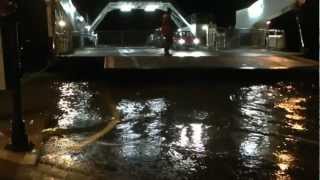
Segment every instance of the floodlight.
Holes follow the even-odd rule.
[[[85,19],[81,16],[78,16],[77,19],[81,22],[85,21],[83,20]]]
[[[202,28],[202,30],[207,31],[208,31],[208,25],[203,25]]]
[[[158,10],[159,6],[154,4],[149,4],[151,5],[147,5],[145,8],[145,11],[148,12],[154,12],[157,8]]]
[[[134,5],[130,4],[124,4],[120,6],[120,11],[123,12],[130,12],[134,7]]]
[[[90,25],[86,25],[85,28],[86,29],[89,31],[90,29]]]
[[[250,18],[256,18],[262,15],[264,7],[264,3],[263,0],[259,0],[256,2],[248,8],[248,14]]]
[[[64,27],[66,26],[66,22],[64,20],[60,20],[59,22],[58,20],[58,25],[63,28]]]

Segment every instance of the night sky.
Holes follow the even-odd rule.
[[[180,10],[182,10],[182,13],[187,16],[193,13],[208,13],[213,14],[215,22],[220,26],[231,26],[235,24],[235,12],[237,9],[241,9],[251,4],[257,0],[208,0],[196,1],[197,3],[193,0],[176,0],[171,2]],[[73,2],[82,15],[85,15],[87,13],[91,21],[95,20],[94,19],[110,0],[95,0],[95,2],[86,0],[73,0]],[[134,19],[140,19],[144,16],[138,11],[136,11],[137,14],[132,13],[129,18],[129,15],[125,15],[125,17],[119,13],[114,12],[100,25],[99,29],[106,29],[111,28],[110,25],[117,23],[112,21],[116,18],[118,23],[120,18],[124,21],[137,21]],[[148,22],[154,22],[154,25],[151,25],[152,29],[158,23],[159,15],[154,16],[152,21],[148,16],[143,18],[148,20]],[[131,19],[133,20],[125,20],[125,18]],[[121,25],[117,27],[123,27],[124,24]],[[143,21],[142,23],[147,21]]]

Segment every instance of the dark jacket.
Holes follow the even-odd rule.
[[[162,18],[161,32],[163,36],[173,36],[173,25],[170,15],[166,14],[164,14]]]

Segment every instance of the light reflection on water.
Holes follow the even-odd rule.
[[[167,104],[165,98],[154,99],[148,100],[144,102],[136,102],[128,100],[123,100],[119,102],[117,108],[123,116],[123,122],[118,125],[116,129],[120,131],[119,141],[122,143],[121,152],[122,156],[126,158],[131,158],[137,156],[140,154],[152,157],[158,156],[160,152],[161,138],[160,134],[161,128],[161,114],[167,110]],[[143,148],[139,147],[142,146]]]
[[[180,136],[178,141],[177,142],[173,142],[173,144],[177,145],[182,148],[186,148],[192,151],[194,151],[200,153],[204,152],[205,150],[204,144],[205,142],[205,137],[206,135],[204,131],[204,130],[209,127],[203,127],[205,126],[201,123],[192,123],[188,126],[179,125],[175,126],[180,130]]]
[[[294,156],[293,156],[287,152],[283,151],[285,152],[280,152],[274,153],[275,158],[276,156],[277,166],[280,168],[275,172],[275,176],[277,180],[290,180],[292,179],[291,176],[288,175],[287,172],[288,171],[291,166],[292,168],[295,159]]]
[[[244,140],[241,144],[240,151],[242,155],[247,156],[262,156],[269,150],[267,149],[270,144],[269,140],[270,141],[268,136],[263,136],[251,133],[244,139]]]
[[[289,98],[286,98],[282,99],[279,103],[275,105],[275,108],[277,108],[285,110],[287,113],[285,116],[287,120],[288,118],[287,126],[294,130],[301,131],[305,131],[306,129],[304,126],[304,120],[306,119],[303,114],[306,109],[306,107],[302,104],[306,102],[306,98],[300,97],[293,97]]]
[[[197,160],[190,157],[186,157],[181,151],[189,151],[199,156],[205,152],[205,141],[207,137],[205,131],[208,127],[201,123],[194,123],[178,124],[171,128],[180,135],[172,139],[165,133],[168,131],[161,120],[170,105],[166,99],[162,98],[152,99],[144,101],[146,103],[140,102],[136,102],[128,100],[123,100],[119,102],[117,108],[123,116],[123,122],[118,125],[117,128],[120,132],[119,140],[122,144],[121,149],[121,156],[127,159],[136,158],[143,156],[153,159],[161,158],[164,153],[168,160],[171,161],[175,164],[174,169],[179,170],[195,169],[198,165]],[[208,116],[208,113],[203,111],[195,111],[191,112],[192,116],[186,116],[203,122]],[[168,147],[166,152],[163,152],[163,147]],[[170,139],[172,140],[169,142],[164,142]],[[140,123],[139,121],[144,121],[144,123]]]
[[[290,99],[284,98],[286,99],[282,99],[284,100],[275,106],[275,107],[280,108],[285,110],[289,113],[295,114],[296,113],[298,112],[296,111],[303,110],[307,109],[299,104],[307,101],[306,100],[305,98],[288,98]]]
[[[57,106],[61,113],[58,114],[56,118],[59,128],[82,127],[90,126],[98,121],[101,121],[102,119],[95,109],[91,107],[91,102],[93,95],[88,89],[88,82],[83,82],[75,83],[74,81],[69,83],[62,83],[58,84],[58,89],[60,94],[60,98],[57,104]]]
[[[259,130],[264,132],[268,132],[268,120],[273,118],[270,113],[271,109],[267,107],[270,102],[270,99],[273,99],[267,94],[270,94],[270,91],[268,87],[263,85],[264,86],[254,86],[246,88],[242,88],[240,91],[241,97],[240,106],[240,110],[244,118],[243,119],[241,123],[241,125],[243,128],[255,131]]]
[[[284,87],[288,94],[285,94],[281,91],[282,87],[277,87],[277,88],[265,86],[255,86],[243,88],[241,89],[240,106],[241,113],[243,117],[240,124],[242,128],[250,130],[250,132],[245,136],[240,144],[240,153],[244,161],[244,165],[251,168],[254,167],[259,167],[260,164],[264,162],[263,158],[274,151],[274,147],[271,146],[270,136],[262,135],[255,133],[272,134],[279,134],[279,128],[276,124],[283,124],[282,128],[286,127],[293,130],[300,131],[305,131],[304,122],[305,118],[303,112],[307,108],[302,104],[306,102],[306,99],[302,97],[293,97],[289,95],[295,90],[291,85]],[[289,168],[289,159],[293,159],[295,157],[282,155],[278,157],[284,161],[278,164],[282,171]],[[283,109],[286,114],[280,118],[273,112],[279,109]],[[278,172],[274,174],[278,177]],[[269,122],[277,122],[274,124]],[[285,177],[290,178],[290,175]],[[251,157],[257,157],[255,158],[249,158]],[[288,159],[285,161],[282,159]]]
[[[304,95],[297,94],[294,85],[278,84],[273,86],[261,85],[238,87],[226,92],[217,90],[209,95],[213,100],[223,97],[227,102],[225,108],[221,111],[217,101],[203,102],[191,97],[188,103],[182,102],[178,98],[163,94],[157,94],[151,97],[145,97],[129,94],[128,98],[122,98],[123,94],[114,95],[116,108],[121,113],[121,121],[111,133],[105,136],[113,138],[100,140],[120,145],[116,147],[96,147],[88,150],[92,156],[99,154],[100,159],[111,156],[115,159],[125,159],[128,164],[133,163],[133,167],[140,168],[143,172],[145,167],[161,164],[156,169],[165,176],[165,170],[184,172],[184,175],[201,172],[206,169],[210,170],[212,164],[203,164],[211,160],[219,159],[219,154],[229,154],[228,158],[232,160],[228,167],[236,172],[239,166],[244,169],[259,169],[267,161],[273,158],[272,163],[279,168],[273,171],[269,169],[277,179],[290,179],[289,170],[298,165],[293,162],[298,158],[294,153],[285,150],[285,143],[294,146],[297,142],[294,133],[306,133],[306,114],[308,110],[305,104],[308,100]],[[80,123],[89,124],[92,119],[101,119],[101,112],[92,108],[91,102],[96,98],[88,89],[88,83],[64,83],[59,86],[60,98],[58,104],[59,109],[62,113],[57,116],[58,126],[68,128]],[[46,157],[53,161],[72,166],[87,159],[81,153],[77,155],[65,153],[60,156],[50,153]],[[48,143],[54,146],[58,143],[69,144],[78,142],[70,139],[70,142],[65,141],[49,141]],[[114,149],[113,154],[102,154],[98,152],[109,148]],[[279,141],[278,134],[288,137]],[[225,129],[218,127],[220,122]],[[104,92],[100,92],[101,96],[102,100]],[[221,136],[224,141],[218,141]],[[235,136],[236,140],[229,138]],[[139,161],[139,166],[134,164]],[[223,126],[230,123],[230,126]],[[179,92],[175,96],[179,97]]]
[[[292,129],[297,130],[305,130],[304,126],[305,114],[306,108],[304,104],[306,103],[307,99],[303,97],[284,96],[279,89],[281,88],[276,88],[264,86],[255,86],[248,88],[244,88],[240,91],[245,92],[242,98],[241,108],[240,106],[241,111],[244,116],[244,121],[243,126],[252,130],[261,130],[266,133],[270,133],[270,130],[268,121],[270,120],[274,121],[280,119],[272,112],[276,109],[282,109],[286,112],[285,117],[278,122],[284,123]],[[290,85],[285,87],[288,92],[291,92],[295,89]],[[275,108],[273,109],[270,107],[271,105]]]

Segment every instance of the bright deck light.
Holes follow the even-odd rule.
[[[124,4],[120,6],[120,10],[123,12],[130,12],[134,7],[134,5],[130,4]]]
[[[208,25],[203,25],[202,28],[202,30],[207,31],[208,31]]]
[[[63,28],[64,27],[66,26],[66,22],[64,20],[60,20],[59,22],[58,20],[58,25]]]
[[[264,7],[264,2],[261,0],[259,0],[256,2],[248,8],[248,14],[250,18],[256,18],[262,15]]]
[[[83,20],[85,19],[81,16],[78,16],[77,19],[81,22],[85,21]]]
[[[89,31],[90,29],[90,25],[86,25],[85,28],[86,29]]]
[[[158,5],[150,4],[152,5],[148,5],[145,7],[145,11],[148,12],[153,12],[160,7]]]

